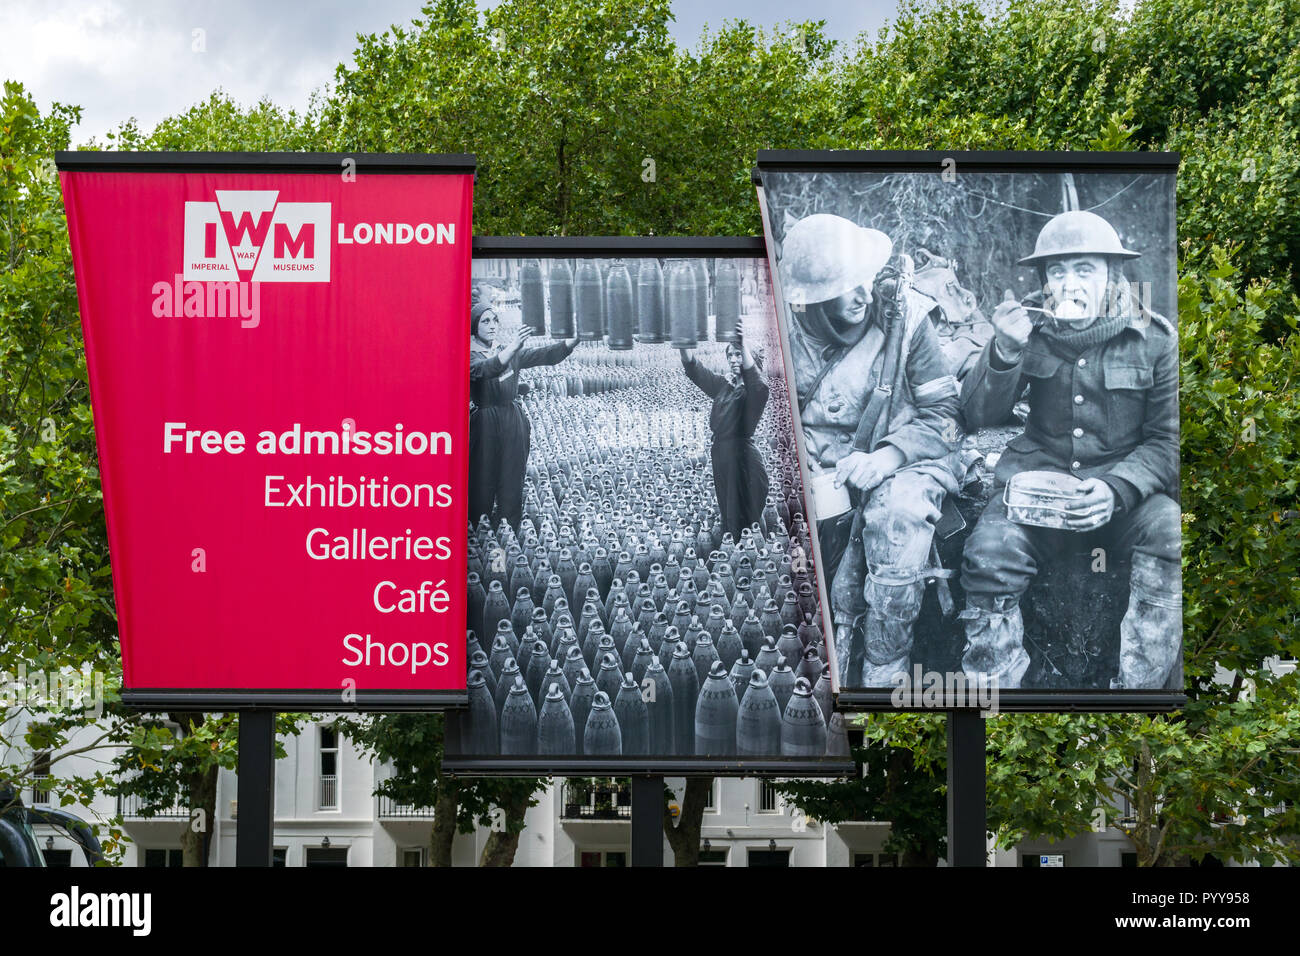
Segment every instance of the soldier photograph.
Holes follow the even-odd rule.
[[[789,337],[805,448],[813,478],[821,560],[829,583],[840,679],[845,686],[884,686],[907,665],[926,580],[942,573],[933,560],[932,538],[945,495],[956,492],[961,431],[957,421],[959,392],[928,316],[932,304],[912,289],[913,263],[907,255],[894,255],[890,237],[836,215],[816,214],[796,222],[786,235],[781,269],[783,294],[792,307]],[[848,509],[823,508],[822,501],[839,489],[847,489]]]
[[[1182,677],[1174,668],[1181,645],[1181,526],[1178,502],[1179,451],[1177,337],[1170,322],[1141,303],[1124,274],[1124,263],[1141,255],[1123,247],[1114,227],[1098,214],[1075,210],[1053,217],[1041,230],[1032,253],[1019,260],[1040,270],[1043,291],[1022,304],[1009,290],[991,317],[995,332],[963,386],[961,409],[973,428],[1003,421],[1020,395],[1028,390],[1028,415],[1023,434],[1011,442],[996,465],[994,493],[965,546],[962,573],[968,606],[961,616],[968,636],[962,663],[967,673],[995,676],[1002,688],[1019,688],[1030,660],[1024,646],[1020,599],[1039,566],[1069,547],[1062,539],[1080,535],[1103,556],[1131,565],[1128,607],[1120,623],[1119,668],[1111,687],[1159,688]],[[1045,487],[1056,504],[1042,508]]]
[[[963,675],[1005,689],[1176,689],[1182,685],[1177,339],[1172,196],[1169,177],[1147,173],[972,173],[950,180],[929,172],[763,172],[765,223],[777,266],[803,446],[841,688],[888,688],[920,671]]]

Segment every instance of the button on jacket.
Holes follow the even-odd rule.
[[[1151,494],[1161,493],[1178,498],[1179,448],[1177,338],[1163,318],[1134,316],[1115,336],[1080,353],[1074,361],[1056,354],[1037,330],[1033,331],[1019,361],[1008,365],[995,351],[995,340],[990,340],[962,386],[962,409],[969,427],[1003,424],[1027,386],[1030,412],[1023,433],[1009,442],[994,472],[999,483],[1024,470],[1056,470],[1084,478],[1102,477],[1116,492],[1118,505],[1130,509]]]

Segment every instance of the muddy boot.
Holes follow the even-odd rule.
[[[887,568],[868,574],[864,592],[868,607],[864,623],[864,650],[866,659],[863,663],[861,687],[895,687],[897,674],[907,672],[913,643],[914,625],[920,611],[925,584],[917,578],[917,571],[898,572]]]
[[[1180,563],[1134,551],[1131,561],[1129,607],[1120,624],[1119,686],[1128,689],[1160,689],[1165,687],[1178,660],[1182,642],[1182,599]]]
[[[968,607],[958,618],[966,622],[967,639],[962,659],[962,666],[969,680],[995,681],[999,690],[1018,689],[1030,662],[1023,645],[1023,622],[1018,602],[1014,597],[1001,597],[989,602],[992,607],[981,607],[974,600],[968,601]]]

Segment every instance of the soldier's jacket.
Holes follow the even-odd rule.
[[[1179,454],[1177,338],[1164,318],[1134,316],[1128,325],[1107,341],[1084,350],[1071,362],[1053,352],[1037,328],[1031,334],[1019,361],[1009,366],[994,352],[995,342],[991,339],[963,384],[960,403],[969,427],[1003,424],[1027,386],[1030,411],[1024,432],[1009,442],[994,472],[1000,483],[1024,470],[1056,470],[1084,478],[1102,477],[1116,492],[1117,504],[1129,509],[1154,492],[1178,498]]]
[[[904,467],[923,461],[948,458],[960,444],[961,434],[958,413],[959,391],[956,379],[952,376],[927,313],[934,302],[915,293],[908,301],[903,353],[892,399],[889,431],[879,443],[893,445],[905,455]],[[820,468],[833,469],[840,460],[855,450],[871,452],[875,448],[854,448],[854,436],[873,390],[877,386],[883,361],[884,331],[874,323],[857,343],[851,347],[826,374],[814,394],[800,404],[800,420],[810,461]],[[799,324],[796,311],[790,337],[797,392],[802,396],[827,362],[833,360],[837,349],[810,336]]]

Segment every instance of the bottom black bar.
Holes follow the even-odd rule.
[[[1300,889],[1300,870],[1292,868],[1175,869],[1009,869],[993,880],[981,870],[945,869],[869,871],[849,877],[843,869],[809,869],[791,877],[805,900],[832,898],[850,878],[866,888],[873,912],[887,913],[892,923],[941,928],[983,925],[1012,898],[1017,911],[1027,914],[1060,912],[1063,900],[1073,900],[1067,931],[1072,941],[1112,940],[1132,947],[1135,929],[1183,930],[1168,937],[1178,947],[1190,934],[1219,948],[1252,945],[1242,931],[1286,932],[1293,924],[1294,901]],[[430,894],[453,900],[463,897],[468,874],[457,870],[380,868],[346,881],[338,870],[264,870],[107,868],[36,869],[5,881],[5,910],[11,925],[22,924],[25,941],[65,945],[79,934],[94,948],[143,936],[172,947],[192,944],[196,930],[195,899],[238,899],[240,927],[284,924],[286,913],[315,911],[344,884],[385,903],[387,928],[414,933],[427,929]],[[707,886],[695,892],[686,875],[677,870],[672,893],[701,892],[715,910],[748,912],[772,881],[738,872],[710,872]],[[637,884],[636,875],[606,868],[597,875],[572,866],[545,874],[547,892],[589,897],[596,882],[611,899],[623,889],[640,899],[653,899],[654,888]],[[300,920],[293,930],[298,947],[357,943],[374,948],[375,920],[354,916],[349,918]],[[501,868],[474,873],[474,886],[513,899],[537,886],[537,872]],[[205,932],[233,939],[232,930],[214,925]]]
[[[372,691],[265,689],[209,689],[193,691],[167,688],[122,690],[122,702],[135,709],[147,711],[172,711],[229,712],[248,708],[269,709],[285,712],[304,711],[337,712],[367,711],[376,712],[414,712],[468,708],[467,692],[463,690],[423,691]]]
[[[1081,690],[1075,691],[1034,691],[1006,690],[997,692],[994,705],[989,712],[1061,712],[1068,713],[1123,712],[1149,713],[1174,711],[1183,708],[1188,700],[1182,692]],[[964,699],[916,703],[904,693],[900,695],[888,689],[854,689],[840,691],[836,696],[836,710],[852,712],[931,712],[964,708],[972,706],[969,693]]]
[[[810,762],[797,759],[759,759],[749,760],[731,757],[710,758],[646,757],[554,758],[550,759],[458,756],[447,754],[442,763],[442,769],[452,775],[475,776],[556,776],[571,777],[656,775],[664,777],[719,776],[748,777],[851,777],[858,772],[853,763],[842,761]]]

